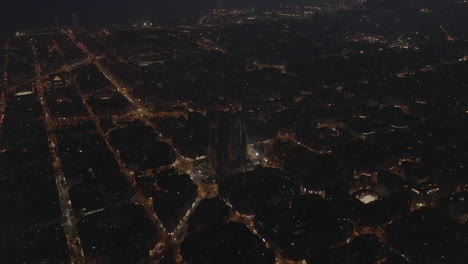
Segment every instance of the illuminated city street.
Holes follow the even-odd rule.
[[[7,2],[0,35],[0,203],[3,209],[0,219],[0,258],[4,263],[111,264],[427,264],[465,264],[468,259],[468,121],[468,45],[468,2],[455,0],[288,0],[144,1],[140,3],[121,1],[35,3]]]
[[[43,111],[45,125],[47,129],[49,146],[52,157],[52,163],[56,179],[57,189],[59,197],[61,211],[62,211],[63,228],[64,228],[70,253],[71,262],[78,264],[86,263],[85,260],[83,251],[76,227],[77,220],[76,220],[68,193],[68,186],[61,167],[61,161],[57,150],[58,143],[53,131],[51,128],[51,123],[52,123],[49,110],[44,98],[44,85],[39,78],[36,82],[36,87]],[[39,61],[36,64],[36,76],[41,76],[41,67]],[[36,58],[37,58],[36,51],[36,47],[32,47]]]

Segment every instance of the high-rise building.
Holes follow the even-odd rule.
[[[59,30],[60,30],[59,22],[58,21],[58,17],[56,16],[54,17],[56,29]]]
[[[79,27],[79,23],[77,14],[73,13],[72,16],[72,26],[74,29],[78,29]]]
[[[224,11],[224,4],[223,0],[218,0],[217,5],[216,3],[216,8],[214,10],[215,13],[223,13]]]
[[[220,177],[225,177],[234,175],[237,173],[245,171],[246,167],[247,157],[246,124],[244,112],[215,112],[208,114],[210,115],[211,123],[209,134],[208,164],[210,170]]]

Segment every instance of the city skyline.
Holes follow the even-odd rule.
[[[127,23],[142,19],[154,19],[162,23],[175,23],[182,19],[187,18],[193,19],[197,18],[209,10],[217,7],[221,1],[226,6],[245,6],[250,4],[265,5],[265,3],[272,3],[272,1],[254,0],[202,0],[198,1],[186,0],[165,1],[161,0],[140,0],[136,1],[122,0],[113,1],[109,0],[97,1],[86,0],[82,1],[65,1],[47,0],[43,1],[23,0],[18,1],[9,1],[2,4],[2,14],[0,22],[0,35],[11,34],[18,30],[54,26],[54,16],[58,17],[60,24],[65,25],[72,25],[70,17],[74,12],[83,18],[83,24],[89,26],[99,26],[107,24],[112,24]]]

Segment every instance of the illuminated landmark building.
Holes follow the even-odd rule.
[[[211,123],[209,135],[208,163],[210,170],[220,177],[226,177],[244,171],[246,167],[247,155],[246,128],[245,115],[241,112],[215,112],[211,114]]]

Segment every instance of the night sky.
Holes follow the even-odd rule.
[[[71,13],[77,13],[81,24],[89,26],[106,24],[111,23],[122,23],[136,20],[140,18],[152,18],[161,23],[165,23],[176,22],[181,19],[187,17],[198,17],[203,13],[210,9],[216,7],[219,0],[72,0],[6,0],[2,1],[0,15],[0,34],[11,33],[18,29],[44,27],[53,25],[54,16],[57,15],[61,24],[68,25],[71,23]],[[241,6],[251,4],[257,4],[264,5],[279,0],[223,0],[225,6]]]

